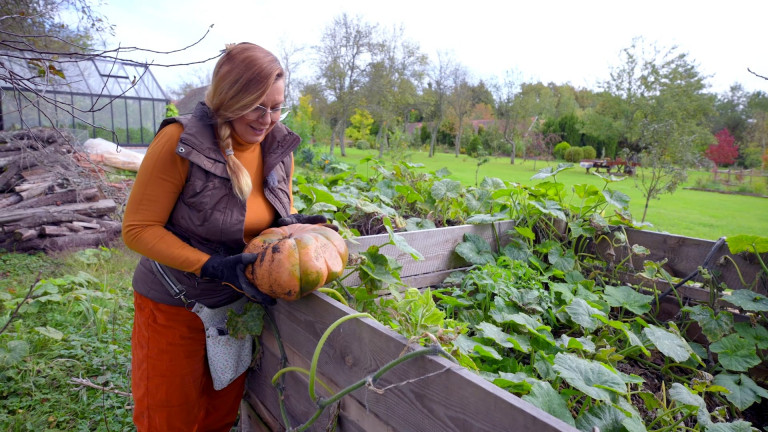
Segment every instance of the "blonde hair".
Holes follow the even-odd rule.
[[[244,202],[250,194],[252,187],[251,176],[235,157],[232,148],[232,128],[231,121],[254,109],[263,99],[274,83],[284,77],[284,72],[277,58],[270,51],[251,43],[241,43],[227,46],[224,54],[218,61],[213,72],[211,84],[206,94],[205,102],[215,115],[219,146],[225,155],[227,170],[230,176],[235,194]]]

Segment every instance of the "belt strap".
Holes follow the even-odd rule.
[[[185,286],[179,283],[170,271],[168,271],[167,267],[154,260],[150,260],[152,268],[156,274],[166,287],[174,298],[179,299],[183,302],[186,307],[190,302],[195,302],[195,300],[191,300],[186,297],[186,291]]]

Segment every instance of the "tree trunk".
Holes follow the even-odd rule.
[[[337,130],[335,126],[332,130],[332,135],[330,141],[330,147],[329,151],[331,156],[333,156],[334,151],[334,147],[336,136],[336,134]]]
[[[384,122],[379,129],[377,136],[377,141],[379,144],[379,151],[378,158],[381,159],[383,158],[384,150],[385,150],[387,133],[386,132],[386,122]]]
[[[458,130],[455,141],[455,156],[457,157],[460,155],[461,137],[462,134],[461,119],[459,121],[459,125]]]
[[[345,145],[345,143],[346,121],[342,121],[339,136],[340,137],[339,144],[341,156],[346,156]]]

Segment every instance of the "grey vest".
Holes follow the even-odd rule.
[[[160,129],[172,123],[179,122],[185,127],[176,148],[176,154],[190,161],[188,177],[166,225],[167,229],[192,246],[209,254],[231,255],[241,253],[245,245],[243,234],[246,206],[233,192],[224,157],[219,149],[213,126],[215,121],[209,109],[204,103],[200,103],[192,115],[163,120]],[[268,201],[275,207],[278,217],[284,217],[290,214],[290,200],[292,153],[300,142],[300,137],[278,122],[261,144],[264,178],[264,192]],[[170,269],[173,275],[187,289],[187,297],[212,308],[219,307],[237,300],[242,295],[217,281],[202,279],[191,273]],[[180,299],[174,299],[152,269],[149,259],[142,257],[134,274],[133,285],[135,291],[157,302],[172,305],[183,305]]]

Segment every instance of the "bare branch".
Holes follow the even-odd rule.
[[[106,392],[116,394],[122,396],[128,397],[132,397],[132,393],[122,391],[113,389],[111,385],[107,387],[95,384],[88,379],[76,378],[70,378],[69,383],[92,388]]]
[[[749,72],[758,77],[763,79],[768,80],[768,77],[760,75],[756,73],[749,68],[747,68],[748,72]]]

